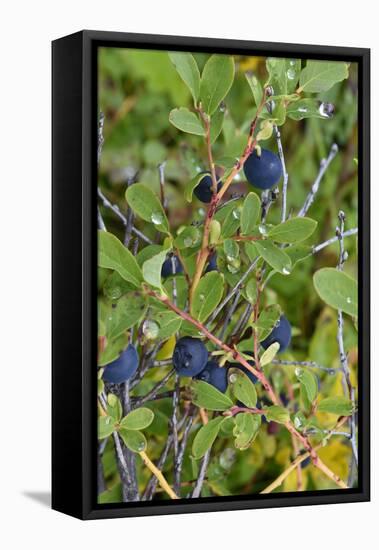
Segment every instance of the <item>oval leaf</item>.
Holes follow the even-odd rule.
[[[187,202],[191,202],[192,200],[193,192],[195,188],[196,188],[200,181],[204,176],[204,174],[200,173],[199,173],[186,184],[184,191],[184,195]]]
[[[222,275],[218,271],[213,271],[208,273],[201,278],[195,290],[191,306],[191,315],[201,322],[204,322],[214,310],[220,302],[224,291],[224,280]]]
[[[139,453],[145,450],[147,446],[147,442],[145,437],[142,432],[134,430],[128,430],[124,428],[119,429],[119,433],[125,445],[133,452]]]
[[[98,236],[98,263],[100,267],[108,268],[117,271],[122,278],[136,286],[139,287],[142,280],[142,273],[134,257],[128,249],[113,235],[104,231],[99,231]]]
[[[308,238],[315,230],[317,225],[316,221],[310,218],[302,217],[292,218],[274,227],[269,231],[268,236],[273,240],[280,243],[293,243],[302,241]]]
[[[283,424],[289,421],[290,417],[289,413],[284,407],[276,405],[273,405],[265,409],[265,415],[268,421],[274,421],[278,423],[282,423]]]
[[[241,215],[241,233],[244,235],[249,235],[252,233],[257,221],[260,210],[261,204],[259,197],[255,193],[251,192],[246,196],[243,205]]]
[[[189,53],[183,52],[170,52],[168,55],[176,70],[191,92],[196,105],[199,95],[200,91],[200,73],[196,61],[193,56]]]
[[[300,383],[307,397],[308,401],[312,404],[315,399],[317,395],[318,389],[318,381],[316,375],[312,372],[306,369],[296,368],[295,372],[296,376]]]
[[[160,201],[151,189],[146,185],[139,183],[135,183],[126,190],[125,196],[128,204],[136,214],[144,220],[154,224],[158,231],[169,234],[169,226],[167,218]]]
[[[232,385],[234,396],[246,406],[252,408],[256,407],[257,399],[257,395],[255,387],[247,375],[240,371],[234,368],[231,378]]]
[[[192,449],[193,458],[197,459],[202,458],[208,450],[213,444],[218,434],[222,424],[225,419],[224,417],[218,417],[209,421],[206,425],[202,426],[196,435],[193,442]]]
[[[341,416],[350,416],[353,411],[353,406],[351,401],[347,398],[343,396],[332,397],[326,398],[320,401],[318,405],[318,411],[323,412],[334,414]]]
[[[98,437],[99,439],[103,439],[110,436],[113,432],[115,423],[113,418],[110,416],[100,416],[98,419]]]
[[[345,273],[334,268],[322,268],[315,273],[313,277],[314,286],[320,298],[330,306],[355,317],[358,315],[358,288],[357,281],[352,278]]]
[[[288,255],[282,250],[277,247],[272,241],[268,240],[258,241],[254,243],[259,254],[274,270],[279,272],[285,275],[289,275],[292,267],[291,261]]]
[[[205,64],[202,74],[200,88],[200,96],[203,108],[207,114],[212,115],[229,91],[233,83],[235,69],[234,64],[234,60],[231,56],[219,55],[212,55]]]
[[[205,131],[202,124],[196,114],[190,111],[186,108],[182,107],[178,109],[174,109],[170,112],[169,119],[170,123],[174,126],[180,130],[184,132],[201,136],[205,136]]]
[[[194,394],[192,400],[195,405],[205,408],[209,410],[219,411],[223,411],[229,409],[233,404],[229,397],[228,397],[211,385],[203,381],[195,381],[193,384]]]
[[[154,418],[154,413],[150,409],[143,407],[136,409],[132,411],[123,418],[120,423],[121,427],[130,430],[141,430],[149,426],[152,422]]]
[[[145,314],[146,308],[146,298],[137,292],[129,292],[118,300],[111,308],[107,320],[107,336],[111,339],[116,338],[122,334],[128,329],[139,322]]]
[[[301,91],[315,93],[326,91],[330,89],[334,84],[347,78],[348,76],[348,64],[343,62],[317,61],[308,60],[306,66],[300,73],[299,92]]]
[[[275,357],[279,350],[280,346],[279,342],[275,342],[268,347],[264,352],[260,358],[260,364],[262,367],[270,363]]]
[[[248,413],[239,413],[235,418],[235,426],[233,430],[233,434],[235,437],[235,446],[237,449],[244,450],[248,448],[251,444],[257,435],[261,424],[261,416]]]
[[[142,269],[143,277],[145,281],[154,287],[161,289],[162,284],[161,279],[161,274],[162,266],[166,259],[168,250],[164,250],[159,253],[143,263]]]

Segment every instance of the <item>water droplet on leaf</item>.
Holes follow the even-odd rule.
[[[155,212],[151,214],[151,219],[152,223],[156,225],[160,225],[163,221],[163,217],[162,213],[158,212]]]

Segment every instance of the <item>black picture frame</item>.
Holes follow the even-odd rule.
[[[53,245],[52,346],[52,508],[81,519],[90,519],[290,506],[369,501],[370,494],[370,268],[370,50],[358,48],[151,35],[85,30],[52,42],[52,115]],[[96,504],[96,370],[94,366],[96,359],[96,268],[97,246],[96,238],[97,116],[97,50],[99,46],[208,52],[355,61],[359,68],[358,118],[359,122],[359,345],[359,435],[359,481],[357,489],[295,493],[209,498],[151,503],[146,502],[100,505]]]

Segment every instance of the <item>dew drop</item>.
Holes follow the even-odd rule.
[[[194,242],[192,238],[190,237],[186,237],[184,240],[184,244],[186,247],[190,247],[193,246]]]
[[[156,225],[160,225],[163,221],[163,215],[159,212],[155,212],[151,214],[151,219],[152,223]]]
[[[333,116],[334,112],[335,109],[333,104],[324,102],[322,102],[319,107],[319,111],[320,115],[326,118],[330,118]]]
[[[347,303],[351,304],[352,302],[352,300],[349,296],[347,299]]]
[[[302,424],[301,420],[297,417],[295,417],[294,422],[294,424],[296,428],[300,428],[302,425]]]
[[[304,107],[299,107],[298,110],[298,112],[302,113],[306,113],[308,112],[308,108]]]
[[[288,69],[286,75],[287,73],[287,77],[289,80],[293,80],[295,78],[296,74],[295,70],[293,69]]]
[[[199,297],[199,298],[202,303],[205,299],[205,295],[204,294],[200,294]]]
[[[267,229],[265,225],[261,224],[260,224],[258,228],[260,234],[264,235],[267,234]]]
[[[291,66],[295,66],[296,64],[296,60],[292,59],[289,61],[289,65]]]
[[[241,213],[240,209],[234,209],[232,213],[233,217],[236,219],[240,219]]]
[[[137,449],[138,447],[138,451],[143,451],[145,447],[145,443],[142,441],[138,444]]]
[[[229,377],[229,382],[233,384],[234,383],[237,381],[237,375],[233,373],[233,375],[232,373]]]
[[[290,271],[285,268],[284,269],[283,267],[282,272],[284,275],[289,275],[290,273]]]

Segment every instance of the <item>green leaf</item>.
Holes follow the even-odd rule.
[[[272,228],[268,233],[268,237],[277,242],[282,243],[293,243],[302,241],[308,238],[315,231],[317,224],[315,220],[305,217],[295,217],[297,218],[292,218]]]
[[[290,416],[288,411],[284,407],[276,405],[273,405],[265,409],[265,415],[268,421],[275,421],[275,422],[284,424],[290,420]]]
[[[287,94],[292,94],[296,89],[300,74],[301,70],[301,59],[285,59],[286,77],[287,90]]]
[[[159,324],[159,330],[157,338],[164,340],[168,338],[174,334],[179,331],[182,323],[182,318],[175,313],[171,311],[162,311],[154,314],[154,320]]]
[[[266,60],[266,68],[269,74],[269,78],[267,82],[266,81],[266,86],[269,85],[273,87],[275,95],[287,93],[286,64],[286,60],[282,58],[268,57]]]
[[[138,287],[139,287],[142,280],[142,273],[134,257],[131,253],[115,236],[108,232],[102,231],[98,231],[98,263],[100,267],[112,269],[116,271],[127,281]]]
[[[259,197],[253,192],[249,192],[243,203],[241,215],[241,233],[244,235],[250,235],[253,231],[258,219],[259,214],[261,205]]]
[[[122,406],[120,401],[116,395],[110,393],[107,397],[107,410],[108,414],[112,417],[115,422],[119,422],[122,416]]]
[[[329,112],[324,103],[320,102],[318,99],[312,98],[307,98],[298,101],[291,104],[287,107],[287,113],[288,117],[294,120],[300,120],[308,118],[314,118],[327,119],[332,117],[333,112]]]
[[[100,416],[98,419],[98,437],[99,439],[103,439],[110,436],[113,432],[114,431],[115,423],[114,419],[110,416]]]
[[[205,65],[201,76],[200,93],[203,109],[208,115],[212,115],[229,91],[233,83],[235,70],[233,57],[222,55],[212,55],[208,60]]]
[[[256,279],[253,277],[248,280],[248,281],[245,288],[245,292],[246,298],[251,304],[255,304],[257,299],[257,283]]]
[[[167,218],[160,201],[151,189],[151,188],[146,185],[139,183],[135,183],[126,190],[125,196],[128,204],[137,215],[147,222],[153,223],[158,231],[169,234],[169,226]]]
[[[235,418],[235,426],[233,430],[233,434],[235,437],[235,446],[237,449],[244,450],[248,448],[251,444],[257,435],[261,424],[261,416],[248,413],[239,413]]]
[[[254,100],[257,107],[259,106],[263,97],[263,88],[257,77],[253,74],[249,73],[245,73],[245,76],[248,83],[253,94]]]
[[[225,239],[223,245],[223,249],[227,259],[230,262],[238,258],[239,258],[239,248],[238,244],[235,240],[231,239]]]
[[[129,292],[118,300],[112,307],[109,312],[107,322],[107,334],[108,338],[113,339],[119,336],[131,327],[139,323],[146,311],[146,300],[144,296],[137,292]]]
[[[280,249],[271,241],[267,239],[263,241],[257,241],[254,243],[260,256],[275,270],[280,272],[285,275],[289,275],[292,267],[290,258],[284,251]]]
[[[240,205],[235,207],[230,209],[230,210],[226,216],[224,221],[222,225],[221,236],[225,238],[233,236],[237,231],[240,225],[241,209]]]
[[[246,374],[237,369],[234,369],[231,377],[230,378],[232,385],[234,396],[246,406],[252,408],[256,407],[257,399],[257,395],[255,387],[251,380],[250,380]]]
[[[159,253],[143,263],[142,270],[144,280],[155,288],[162,289],[161,271],[163,263],[166,259],[167,255],[167,250],[164,250]]]
[[[258,331],[258,335],[259,341],[264,340],[270,334],[277,323],[282,313],[280,306],[278,304],[274,304],[269,306],[262,310],[258,318],[257,322],[256,327]]]
[[[193,403],[198,406],[205,408],[209,410],[218,411],[223,411],[229,409],[233,404],[229,397],[221,392],[211,385],[203,381],[194,381],[193,383],[194,395],[192,399]]]
[[[142,432],[135,430],[128,430],[124,428],[120,428],[119,433],[123,441],[127,448],[128,448],[133,452],[139,453],[143,451],[147,448],[147,442],[145,437]]]
[[[120,425],[123,428],[130,430],[141,430],[149,426],[152,422],[154,418],[154,413],[149,409],[144,407],[140,407],[130,412],[121,420]]]
[[[301,72],[298,92],[308,92],[315,93],[327,91],[336,83],[348,78],[348,64],[343,62],[319,61],[308,60],[305,68]]]
[[[296,244],[285,248],[286,254],[290,257],[292,264],[292,268],[294,268],[296,264],[304,260],[312,255],[312,247],[310,246]]]
[[[187,202],[192,202],[192,198],[194,189],[195,189],[200,182],[204,175],[203,173],[199,173],[186,184],[184,191],[184,195]]]
[[[222,274],[216,271],[212,271],[204,275],[200,280],[195,290],[191,306],[191,314],[193,317],[201,322],[205,321],[220,302],[224,291],[224,280]]]
[[[174,247],[180,250],[182,249],[193,248],[197,246],[201,243],[201,235],[200,230],[196,227],[192,226],[188,226],[183,229],[177,236],[174,241]]]
[[[215,141],[216,141],[222,130],[224,120],[225,112],[225,106],[221,105],[214,114],[211,119],[210,132],[210,141],[212,145]]]
[[[171,124],[183,132],[197,135],[201,136],[205,136],[205,131],[203,126],[197,115],[186,108],[183,107],[172,110],[169,115],[169,120]]]
[[[318,382],[317,378],[315,374],[309,370],[300,368],[296,368],[295,374],[301,385],[307,397],[308,401],[312,404],[316,397],[318,392]]]
[[[221,225],[219,221],[215,219],[214,219],[210,222],[209,231],[209,241],[210,245],[214,245],[218,243],[221,233]]]
[[[270,363],[275,357],[279,350],[280,346],[279,342],[275,342],[268,347],[264,352],[260,358],[260,364],[262,367]]]
[[[196,104],[199,97],[200,91],[200,73],[196,61],[193,56],[189,53],[183,52],[170,52],[168,54],[170,59],[178,73],[189,89],[193,97],[195,104]]]
[[[318,411],[323,412],[334,414],[341,416],[350,416],[353,412],[353,405],[351,401],[347,398],[343,396],[338,396],[334,397],[329,397],[321,400],[318,405]]]
[[[334,268],[322,268],[315,273],[313,277],[314,286],[320,298],[333,308],[338,309],[354,317],[358,316],[358,288],[357,281],[345,273]]]
[[[138,253],[136,257],[136,259],[140,267],[142,268],[143,263],[157,254],[163,250],[163,246],[155,244],[151,244],[153,245],[148,245],[143,248]]]
[[[225,419],[224,417],[216,417],[208,422],[207,424],[203,425],[197,433],[194,439],[192,447],[192,454],[195,459],[199,459],[203,457],[207,451],[211,448],[218,434],[222,424]]]

